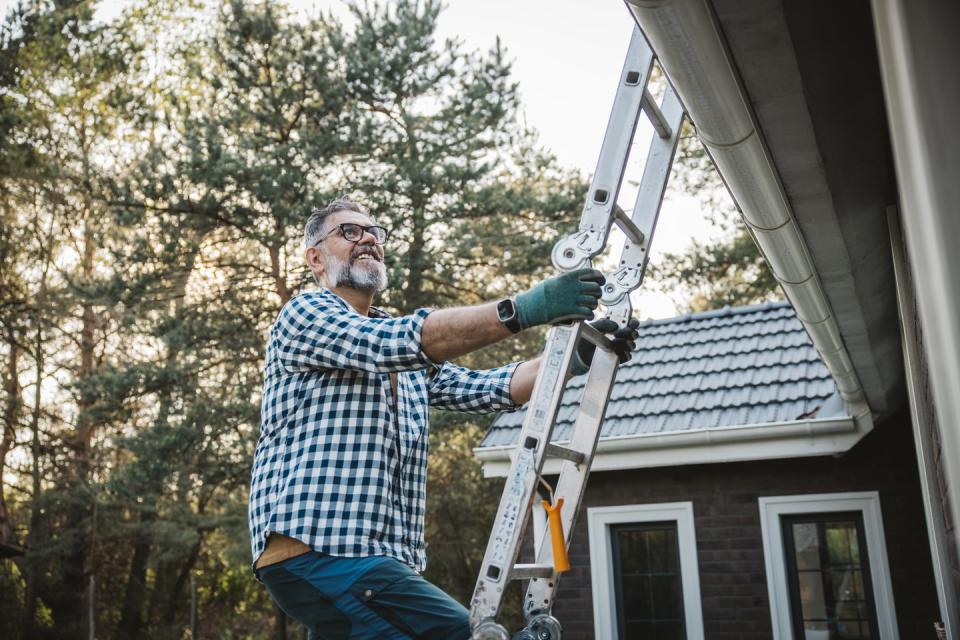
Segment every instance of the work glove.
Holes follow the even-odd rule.
[[[638,333],[639,319],[631,318],[626,327],[619,328],[616,322],[608,318],[604,318],[588,324],[599,332],[606,334],[613,332],[612,347],[622,365],[631,359]],[[597,346],[585,338],[579,338],[573,359],[571,372],[574,377],[588,372]]]
[[[539,325],[556,323],[565,320],[577,320],[592,319],[602,293],[602,286],[606,280],[601,272],[594,269],[581,269],[549,278],[515,297],[515,305],[521,328],[524,329]]]

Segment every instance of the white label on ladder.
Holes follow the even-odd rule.
[[[520,448],[517,455],[516,465],[510,480],[508,490],[502,499],[506,505],[501,520],[495,528],[497,535],[494,541],[491,559],[492,563],[504,568],[507,563],[507,557],[510,551],[515,529],[522,518],[521,509],[525,510],[527,505],[523,504],[523,497],[526,490],[525,477],[535,470],[535,453],[533,449]]]
[[[565,343],[557,342],[552,350],[544,356],[548,359],[540,374],[543,378],[542,385],[544,389],[554,389],[558,379],[565,354]],[[535,404],[530,409],[533,415],[527,427],[528,434],[539,434],[543,432],[546,426],[549,415],[551,411],[552,399],[550,393],[544,393],[535,398]]]

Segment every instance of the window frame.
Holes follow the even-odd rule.
[[[606,507],[592,507],[587,510],[595,638],[618,638],[618,623],[611,529],[614,525],[672,522],[676,522],[686,635],[688,640],[703,640],[704,636],[697,550],[692,502],[622,505]]]
[[[873,593],[880,640],[899,640],[899,636],[878,491],[763,497],[758,499],[769,601],[774,640],[795,640],[784,538],[781,516],[799,516],[841,512],[859,512],[862,519],[870,581]]]

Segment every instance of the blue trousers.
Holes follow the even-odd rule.
[[[315,552],[309,552],[257,570],[257,575],[266,586],[272,598],[287,615],[307,627],[310,640],[466,640],[471,636],[467,609],[406,565],[392,558],[339,558]]]

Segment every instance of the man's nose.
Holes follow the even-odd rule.
[[[362,232],[361,238],[357,241],[357,244],[376,245],[376,237],[371,231],[364,229]]]

